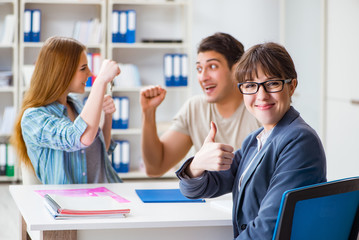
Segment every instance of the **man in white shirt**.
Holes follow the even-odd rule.
[[[256,129],[260,127],[259,123],[246,109],[244,105],[242,96],[237,87],[237,82],[232,74],[238,61],[244,52],[244,48],[242,44],[230,35],[225,33],[216,33],[202,40],[198,48],[196,65],[198,81],[204,91],[204,96],[195,96],[190,98],[176,115],[170,128],[159,138],[156,127],[156,110],[165,98],[166,90],[159,86],[153,86],[142,89],[140,95],[140,101],[142,109],[142,153],[147,175],[153,177],[157,177],[164,174],[182,160],[193,145],[196,152],[200,149],[209,132],[211,120],[216,123],[218,129],[214,144],[218,146],[213,148],[213,157],[216,157],[215,148],[224,149],[228,145],[232,146],[235,150],[241,147],[242,142],[247,135]]]

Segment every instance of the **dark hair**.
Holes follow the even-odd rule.
[[[225,33],[218,32],[214,34],[203,39],[202,40],[198,48],[197,53],[209,51],[213,51],[217,52],[221,54],[226,58],[228,65],[229,68],[233,68],[231,67],[240,59],[244,52],[244,48],[241,42],[240,42],[236,39],[230,35]]]
[[[258,76],[258,69],[261,69],[266,76],[274,77],[278,77],[282,79],[297,79],[297,74],[295,68],[294,63],[291,57],[287,51],[284,47],[276,43],[270,42],[267,43],[259,44],[252,47],[245,52],[239,62],[236,69],[235,74],[236,78],[238,82],[243,82],[249,78],[254,78],[254,76]]]

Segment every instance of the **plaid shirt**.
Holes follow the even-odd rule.
[[[54,102],[46,106],[26,109],[23,115],[21,122],[22,134],[27,148],[27,152],[37,175],[43,184],[68,184],[87,183],[87,170],[85,146],[81,143],[80,138],[88,126],[85,122],[79,115],[73,123],[68,117],[66,107],[58,102]],[[121,182],[121,180],[113,168],[107,154],[112,153],[116,146],[115,142],[111,142],[109,152],[106,152],[103,134],[100,128],[97,134],[101,141],[103,150],[103,157],[102,161],[105,161],[105,174],[109,183],[117,182]],[[82,107],[80,102],[69,96],[67,100],[72,103],[77,113],[81,113]]]

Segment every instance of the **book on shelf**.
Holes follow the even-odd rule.
[[[13,148],[10,144],[1,143],[0,146],[0,176],[14,177],[15,173],[15,167],[14,169],[15,161],[15,156]]]
[[[79,189],[46,190],[35,190],[43,197],[45,206],[53,217],[56,219],[77,218],[83,218],[94,217],[98,218],[109,217],[124,217],[131,211],[126,205],[129,201],[114,193],[104,187],[99,188]]]
[[[13,75],[12,71],[1,70],[0,68],[0,87],[10,87],[12,85]]]
[[[15,25],[15,16],[11,14],[5,16],[4,25],[4,27],[2,31],[2,37],[0,41],[0,43],[7,44],[13,43],[14,39]]]
[[[14,151],[14,149],[11,144],[6,144],[7,157],[6,160],[6,176],[9,177],[14,177],[15,175],[15,161],[16,155]]]
[[[0,134],[10,135],[12,132],[14,125],[16,117],[16,110],[14,106],[6,106],[4,110],[2,121],[0,128]]]
[[[100,53],[87,53],[88,66],[92,74],[93,75],[89,77],[86,83],[86,87],[91,87],[96,79],[97,76],[100,70],[102,61],[102,58]]]
[[[89,44],[100,44],[102,41],[102,25],[99,19],[98,18],[94,18],[87,21],[76,21],[74,26],[73,33],[72,37],[76,39],[82,43],[86,45]]]
[[[113,83],[114,81],[114,86],[122,88],[130,88],[135,87],[133,88],[140,87],[141,83],[139,71],[137,66],[133,64],[131,64],[119,63],[118,65],[121,70],[121,74],[120,74],[114,78]]]
[[[1,143],[0,146],[0,176],[5,176],[6,174],[6,161],[7,163],[6,158],[6,144]]]

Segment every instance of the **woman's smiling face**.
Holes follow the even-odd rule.
[[[281,120],[285,113],[289,110],[291,102],[291,97],[294,92],[296,84],[296,79],[294,79],[289,83],[284,84],[282,91],[274,93],[267,93],[262,85],[260,86],[258,92],[255,94],[247,95],[243,95],[245,104],[247,109],[255,116],[257,120],[261,122],[265,130],[267,131],[271,129]],[[248,81],[261,83],[268,80],[285,80],[278,77],[270,76],[266,76],[259,67],[257,77],[255,73],[253,78],[244,80]]]

